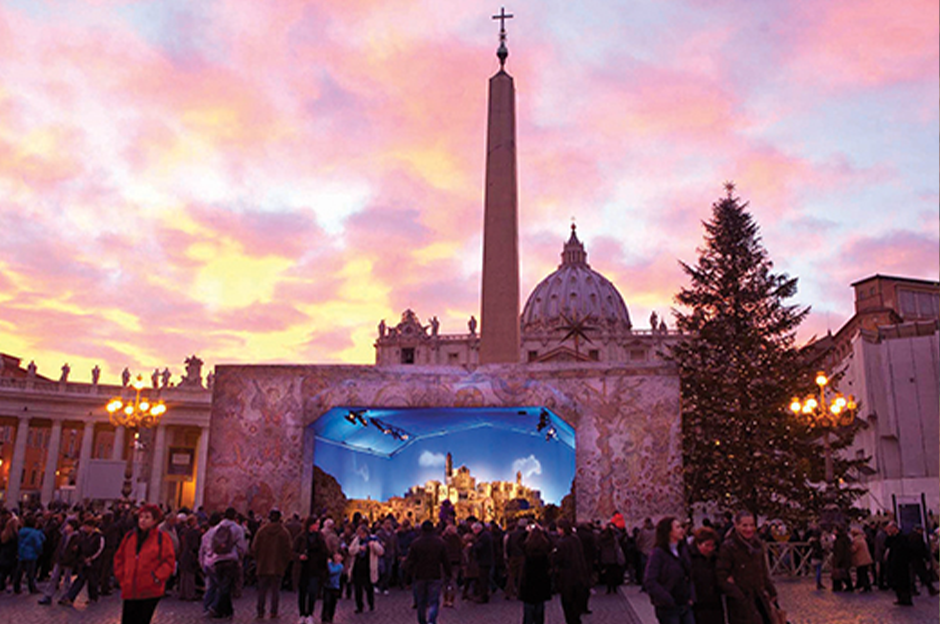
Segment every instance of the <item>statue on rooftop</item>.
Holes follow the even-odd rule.
[[[167,366],[165,368],[161,375],[162,387],[165,388],[169,387],[170,377],[171,379],[171,374]]]
[[[155,368],[151,375],[151,380],[152,388],[155,389],[159,388],[159,383],[160,373],[158,368]]]
[[[429,321],[431,328],[431,336],[434,337],[438,336],[439,329],[440,323],[437,317],[433,316]]]
[[[188,387],[202,387],[202,381],[201,368],[204,362],[194,354],[190,357],[184,360],[186,367],[186,374],[182,377],[180,385]]]
[[[650,322],[651,328],[654,332],[657,331],[658,325],[658,316],[656,312],[652,310],[650,317]]]
[[[93,385],[97,385],[99,382],[101,372],[100,367],[96,364],[93,368],[91,372],[92,380]]]
[[[35,378],[37,373],[37,367],[34,361],[31,361],[27,368],[27,373],[29,378]]]
[[[472,314],[468,322],[468,328],[472,336],[476,334],[477,325],[477,321]]]
[[[387,328],[386,323],[384,319],[382,319],[379,324],[378,327],[379,338],[384,338],[386,335]]]
[[[121,377],[122,382],[122,386],[127,386],[129,383],[131,375],[129,369],[125,367],[122,372]]]
[[[65,363],[61,369],[62,372],[60,378],[60,383],[64,383],[68,381],[68,377],[70,373],[70,367],[68,363]]]

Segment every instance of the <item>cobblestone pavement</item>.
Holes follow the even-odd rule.
[[[834,593],[828,590],[816,591],[814,582],[805,580],[792,580],[776,578],[775,583],[778,590],[780,604],[788,612],[788,619],[791,624],[927,624],[940,622],[940,608],[937,597],[926,596],[926,592],[914,598],[915,607],[902,607],[894,605],[895,596],[893,592],[875,590],[869,594],[858,594]],[[637,586],[625,586],[622,590],[642,624],[656,624],[655,616],[647,595],[640,592]],[[595,624],[585,617],[584,624]]]
[[[86,605],[83,591],[74,607],[54,605],[42,607],[36,603],[39,596],[5,594],[0,596],[0,624],[117,624],[120,620],[121,603],[117,596],[104,597],[95,605]],[[339,603],[334,620],[335,624],[414,624],[417,620],[415,613],[411,608],[411,593],[393,589],[388,596],[376,595],[374,612],[354,614],[354,601],[342,599]],[[522,620],[522,602],[508,601],[498,592],[488,604],[458,603],[455,608],[441,609],[439,624],[516,624]],[[583,624],[642,624],[631,610],[628,600],[622,595],[604,595],[602,590],[590,599],[591,615],[584,615]],[[207,623],[218,621],[203,618],[201,603],[186,602],[170,597],[159,601],[153,624]],[[222,622],[257,622],[255,615],[255,592],[247,587],[243,597],[235,601],[235,619]],[[296,593],[281,592],[281,617],[275,621],[285,624],[296,624],[298,617]],[[564,617],[557,595],[546,607],[546,624],[564,624]],[[315,611],[318,622],[322,603],[318,602]]]
[[[777,579],[781,603],[793,624],[924,624],[940,622],[940,605],[937,598],[923,594],[914,598],[914,608],[895,606],[893,592],[875,591],[870,594],[844,594],[815,590],[812,581]],[[104,597],[97,605],[85,605],[84,591],[74,607],[36,605],[39,596],[0,594],[0,624],[117,624],[120,619],[120,601],[117,596]],[[637,586],[624,586],[619,595],[607,596],[600,587],[589,603],[593,613],[583,617],[583,624],[655,624],[655,617],[647,595],[639,592]],[[376,595],[376,612],[354,615],[354,601],[341,599],[334,620],[337,624],[412,624],[416,621],[415,612],[410,608],[411,594],[400,590],[392,590],[389,596]],[[489,604],[481,605],[458,602],[456,609],[441,609],[440,624],[515,624],[522,619],[522,604],[516,601],[506,601],[499,592]],[[215,621],[203,619],[200,603],[183,602],[171,597],[160,601],[153,624],[183,624]],[[236,615],[234,622],[255,622],[255,593],[250,587],[235,604]],[[282,592],[280,623],[295,624],[297,619],[296,593]],[[563,624],[564,620],[557,595],[546,607],[546,624]],[[316,613],[319,618],[321,604],[317,603]]]

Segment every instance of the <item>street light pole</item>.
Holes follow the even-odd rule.
[[[139,428],[149,428],[157,425],[167,408],[162,400],[153,403],[146,397],[140,397],[145,384],[143,376],[139,374],[130,385],[135,391],[133,402],[125,402],[122,396],[113,397],[106,406],[111,424],[116,427],[123,426],[128,434],[129,446],[127,450],[124,477],[121,493],[125,502],[129,502],[133,489],[132,484],[134,456],[139,446]]]
[[[836,427],[852,425],[857,405],[852,395],[845,397],[840,393],[836,393],[831,400],[827,402],[826,389],[831,380],[821,371],[816,374],[815,381],[819,389],[818,399],[811,395],[802,400],[795,396],[791,401],[790,408],[792,412],[806,424],[813,428],[822,428],[826,490],[827,498],[834,502],[835,494],[834,460],[830,436]]]

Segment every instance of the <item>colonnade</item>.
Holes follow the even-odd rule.
[[[57,473],[62,450],[63,430],[67,422],[70,428],[82,429],[75,488],[80,498],[86,489],[90,463],[92,459],[96,425],[106,425],[107,421],[90,418],[78,422],[72,418],[50,417],[33,417],[25,414],[17,417],[12,457],[10,462],[4,502],[8,507],[22,502],[24,473],[27,456],[27,444],[30,428],[50,430],[40,491],[40,501],[45,507],[56,498]],[[178,426],[191,426],[162,422],[153,431],[152,448],[147,451],[150,455],[151,470],[148,476],[148,500],[156,502],[163,494],[163,484],[167,470],[168,454],[167,433],[170,428]],[[208,426],[200,426],[196,452],[196,465],[194,507],[202,505],[204,501],[206,465],[208,457]],[[134,452],[132,445],[127,444],[128,435],[124,427],[116,427],[114,431],[114,441],[109,460],[126,460],[126,452]]]

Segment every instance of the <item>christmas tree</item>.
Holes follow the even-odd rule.
[[[686,336],[672,351],[681,379],[685,484],[688,504],[715,503],[724,508],[745,508],[763,516],[784,518],[803,517],[822,506],[823,494],[818,482],[823,460],[816,433],[787,410],[792,395],[805,393],[810,377],[795,346],[795,332],[810,310],[786,303],[797,292],[797,278],[772,272],[773,264],[761,242],[758,226],[728,182],[725,196],[714,204],[711,220],[704,223],[705,237],[696,266],[680,263],[692,282],[675,297],[683,309],[674,311],[677,326]]]

